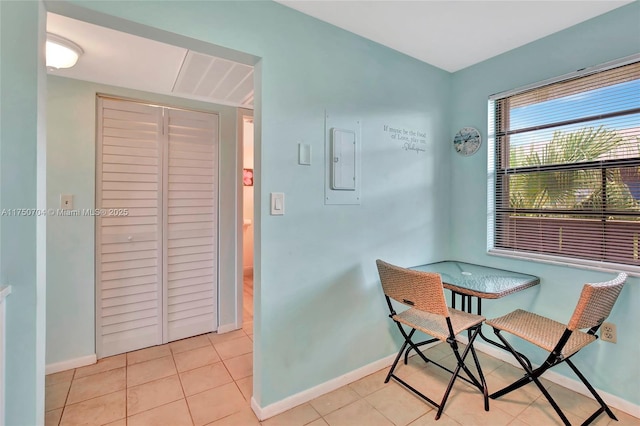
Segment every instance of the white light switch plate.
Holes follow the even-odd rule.
[[[298,148],[298,163],[301,165],[311,165],[311,147],[309,144],[299,143]]]
[[[284,215],[285,209],[285,204],[284,193],[271,193],[271,215]]]

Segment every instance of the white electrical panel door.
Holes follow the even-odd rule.
[[[329,112],[325,111],[325,155],[324,204],[329,205],[356,205],[361,203],[361,188],[362,184],[361,169],[361,153],[362,135],[360,119],[349,112],[339,111]]]
[[[331,186],[333,190],[347,190],[354,191],[356,188],[356,135],[355,131],[338,129],[334,128],[331,135],[332,143]]]
[[[218,158],[218,116],[210,114],[178,110],[168,110],[168,160],[166,193],[167,207],[166,211],[167,225],[165,236],[165,252],[166,272],[165,277],[166,299],[166,339],[172,341],[215,330],[217,318],[217,254]]]

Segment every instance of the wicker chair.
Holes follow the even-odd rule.
[[[587,425],[597,418],[601,413],[606,412],[612,420],[617,418],[570,359],[580,350],[597,339],[596,332],[609,315],[615,302],[623,287],[627,277],[623,272],[614,279],[603,283],[585,284],[576,308],[568,324],[566,325],[545,317],[519,309],[499,318],[487,320],[486,324],[492,326],[495,333],[526,371],[525,376],[512,384],[490,395],[491,399],[496,399],[533,381],[548,400],[565,425],[571,424],[552,397],[539,381],[539,377],[550,368],[562,363],[566,362],[587,388],[600,405],[599,409],[590,416],[582,425]],[[501,333],[503,331],[519,337],[549,352],[548,357],[542,365],[534,369],[527,365]],[[582,329],[589,329],[585,333]]]
[[[473,344],[484,319],[480,316],[453,309],[447,307],[440,275],[436,273],[421,272],[398,267],[377,259],[377,266],[382,286],[390,312],[390,317],[396,324],[405,340],[385,380],[385,384],[392,378],[438,409],[435,419],[439,419],[455,381],[458,377],[478,388],[483,394],[485,411],[489,411],[488,390]],[[404,362],[407,363],[409,352],[413,349],[427,363],[432,363],[450,372],[452,375],[442,399],[439,404],[414,388],[393,373],[404,352]],[[417,347],[440,340],[447,343],[451,348],[457,360],[457,366],[453,371],[427,358]],[[468,344],[461,355],[459,351],[456,336],[466,330],[468,334]],[[412,338],[416,329],[435,338],[423,342],[413,343]],[[464,363],[468,353],[472,354],[476,367],[478,379]],[[397,313],[392,304],[391,299],[408,306],[407,310]],[[459,375],[461,369],[465,371],[469,378]],[[409,333],[404,330],[403,324],[411,329]]]

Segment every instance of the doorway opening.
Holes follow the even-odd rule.
[[[74,40],[85,47],[93,44],[86,37],[109,32],[110,36],[100,37],[92,55],[84,55],[75,68],[50,72],[51,78],[57,80],[59,91],[76,89],[74,81],[101,93],[108,93],[128,99],[139,99],[158,104],[174,104],[174,99],[179,100],[178,106],[201,110],[220,109],[220,140],[231,142],[237,138],[234,127],[237,108],[253,106],[253,66],[260,61],[257,57],[160,30],[139,26],[135,23],[90,13],[67,3],[48,4],[47,30]],[[57,248],[47,250],[47,257],[63,258],[61,266],[48,272],[48,282],[55,282],[61,293],[74,294],[65,303],[55,304],[48,309],[47,328],[55,331],[64,329],[64,324],[77,324],[86,337],[79,345],[90,352],[95,341],[94,318],[95,312],[94,291],[84,284],[95,277],[93,268],[80,269],[83,265],[94,264],[93,237],[78,227],[61,229],[66,236],[62,241],[78,241],[73,247],[74,251],[91,252],[88,262],[78,262],[75,257]],[[241,165],[232,143],[226,143],[219,150],[221,160],[219,205],[226,209],[219,225],[219,244],[224,244],[225,259],[220,260],[218,279],[221,284],[219,290],[218,333],[235,330],[242,322],[243,311],[234,302],[243,297],[243,273],[236,268],[241,262],[235,247],[240,230],[235,227],[238,205],[236,196],[237,172]],[[51,189],[52,193],[74,194],[79,208],[92,208],[93,190],[71,186],[75,182],[86,182],[94,179],[93,154],[91,161],[83,161],[84,156],[73,156],[77,164],[65,165],[78,179],[61,182],[60,188]],[[76,355],[78,345],[64,345],[52,338],[47,341],[47,368],[50,373],[95,362],[95,356],[81,358]],[[119,63],[112,57],[104,64],[97,63],[99,54],[112,55],[106,44],[115,39],[120,46],[143,47],[134,54],[124,55],[128,66],[117,66],[115,70],[107,70],[106,65]],[[154,67],[132,82],[129,78],[139,77],[130,61],[152,51],[151,47],[159,49],[153,56],[172,63]],[[75,140],[60,138],[61,151],[73,151]],[[84,122],[74,121],[74,125],[92,128],[94,116]],[[84,103],[85,97],[67,97]],[[78,110],[93,111],[82,104]],[[165,88],[153,86],[165,82]],[[55,332],[47,332],[48,336],[55,336]],[[168,77],[163,71],[172,71]],[[84,31],[88,25],[91,31]]]
[[[254,258],[254,147],[254,131],[253,114],[251,110],[240,109],[238,114],[239,122],[239,144],[242,148],[242,166],[243,170],[242,181],[242,247],[243,295],[242,312],[243,328],[248,332],[252,333],[253,323],[253,280]]]

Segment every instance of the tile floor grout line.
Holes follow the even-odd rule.
[[[58,421],[58,426],[61,423],[67,403],[69,397],[75,374],[77,369],[74,368],[74,370],[71,376],[71,380],[69,383],[69,387],[66,394],[64,404],[63,402],[62,411],[60,417]]]
[[[188,411],[190,420],[192,425],[195,425],[195,422],[193,418],[193,414],[192,414],[190,405],[189,405],[186,393],[182,380],[181,373],[177,372],[178,379],[180,382],[181,387],[183,395],[183,399]],[[177,363],[176,365],[175,360],[174,358],[174,363],[176,367],[176,372],[177,370]],[[207,336],[207,339],[210,343],[210,340]],[[173,351],[172,353],[172,358],[173,356]]]
[[[60,425],[62,422],[63,415],[67,405],[66,403],[68,398],[68,394],[67,393],[67,398],[66,396],[65,401],[62,407],[62,410],[58,419],[57,425],[60,426]],[[75,374],[75,368],[74,371],[72,375],[72,379],[70,383],[69,384],[69,389],[68,393],[69,393],[70,393],[71,386],[73,382],[73,377]]]

